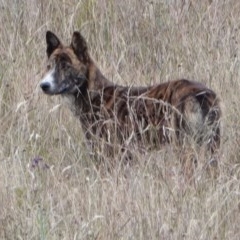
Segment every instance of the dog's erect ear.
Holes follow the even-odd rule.
[[[78,32],[74,32],[73,35],[72,39],[71,46],[73,49],[75,53],[79,59],[81,61],[85,63],[89,61],[88,49],[87,44],[83,36]]]
[[[50,57],[50,56],[54,50],[60,46],[61,44],[60,40],[58,38],[55,34],[50,31],[47,31],[46,34],[47,51],[47,56]]]

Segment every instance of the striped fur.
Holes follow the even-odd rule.
[[[89,55],[87,44],[85,40],[79,32],[74,32],[70,46],[64,46],[53,32],[47,32],[46,37],[47,43],[48,71],[40,85],[45,94],[54,95],[60,94],[68,99],[70,103],[70,107],[74,113],[80,120],[84,133],[90,145],[94,146],[98,144],[100,140],[107,146],[112,146],[108,152],[114,156],[114,146],[121,146],[121,150],[128,146],[137,146],[142,149],[158,149],[167,144],[174,144],[180,148],[194,141],[199,146],[204,146],[206,150],[212,157],[218,150],[220,146],[220,124],[221,110],[219,104],[219,100],[213,91],[200,83],[183,79],[164,83],[155,86],[141,87],[128,87],[115,84],[105,78]]]

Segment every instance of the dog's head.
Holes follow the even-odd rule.
[[[62,94],[73,94],[80,91],[81,87],[87,84],[88,72],[88,67],[90,60],[88,53],[87,44],[85,40],[79,32],[74,32],[72,37],[72,41],[70,46],[64,46],[60,41],[56,35],[49,31],[46,33],[47,53],[48,59],[47,68],[47,72],[40,85],[44,93],[51,95]]]

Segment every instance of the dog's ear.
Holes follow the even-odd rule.
[[[60,46],[61,44],[60,40],[58,38],[55,34],[50,31],[47,31],[46,34],[47,51],[47,56],[50,57],[50,56],[54,50]]]
[[[82,35],[78,32],[77,31],[73,33],[71,45],[72,48],[79,59],[81,61],[85,63],[87,63],[89,60],[88,49],[86,41]]]

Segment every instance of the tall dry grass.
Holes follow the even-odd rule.
[[[236,0],[203,1],[159,0],[146,1],[142,0],[100,0],[64,1],[48,0],[15,1],[0,0],[0,7],[0,204],[0,239],[232,239],[239,239],[240,231],[240,100],[239,96],[240,84],[240,2]],[[70,40],[73,30],[80,30],[89,43],[90,51],[107,77],[115,82],[127,85],[146,85],[184,77],[202,82],[215,90],[222,100],[224,111],[222,119],[223,129],[221,152],[220,172],[217,179],[205,177],[204,172],[198,173],[196,185],[188,185],[183,180],[177,156],[167,149],[143,155],[136,153],[138,162],[130,166],[121,167],[117,165],[112,172],[99,172],[84,146],[84,141],[79,123],[71,114],[58,97],[49,98],[40,91],[38,84],[44,72],[46,56],[45,34],[46,30],[52,30],[66,42]]]

